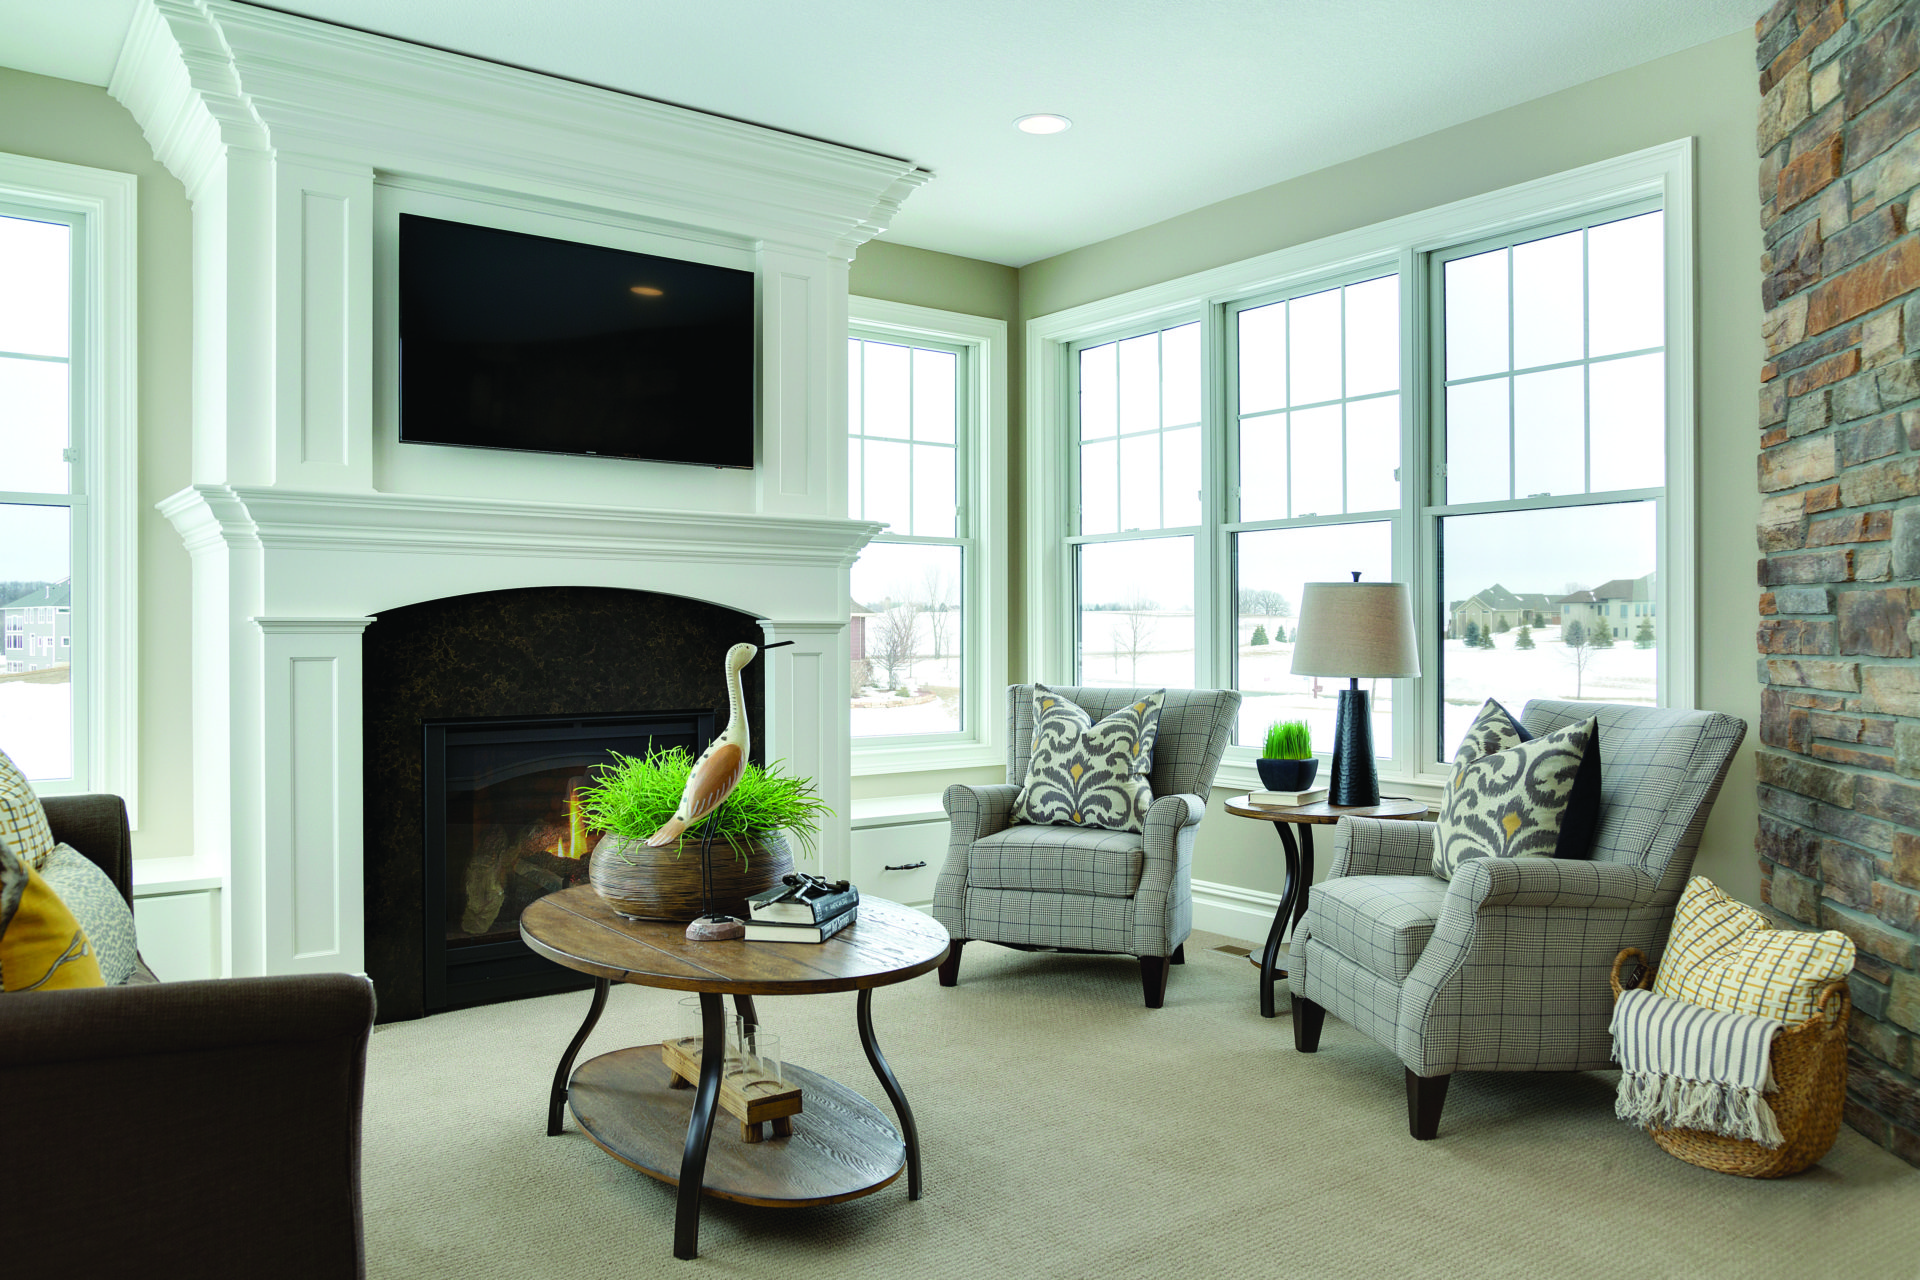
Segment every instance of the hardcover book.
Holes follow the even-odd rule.
[[[839,915],[856,905],[859,899],[858,889],[843,881],[830,884],[816,877],[793,876],[794,884],[781,884],[747,898],[750,919],[754,921],[795,923],[812,925]]]
[[[858,907],[851,907],[837,916],[818,924],[751,919],[745,923],[745,940],[750,941],[801,943],[817,943],[824,942],[857,920]]]
[[[1325,799],[1328,794],[1328,787],[1317,787],[1302,791],[1288,792],[1257,790],[1249,793],[1248,800],[1251,804],[1270,807],[1295,807],[1307,805]]]

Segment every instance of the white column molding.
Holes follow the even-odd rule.
[[[275,244],[275,396],[274,483],[309,490],[368,490],[372,489],[373,419],[372,362],[372,240],[373,172],[362,166],[339,166],[281,154],[274,162]]]
[[[254,619],[264,638],[264,844],[260,852],[260,919],[235,919],[235,930],[257,930],[266,973],[364,971],[362,695],[361,636],[372,617]]]
[[[819,795],[834,812],[823,821],[819,842],[820,873],[832,878],[846,877],[850,870],[851,744],[848,708],[850,701],[849,621],[789,621],[760,619],[767,644],[792,640],[792,646],[763,652],[767,663],[765,717],[768,761],[781,760],[787,773],[814,779]]]

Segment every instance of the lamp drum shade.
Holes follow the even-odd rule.
[[[1312,582],[1305,584],[1294,645],[1291,672],[1298,675],[1375,678],[1414,677],[1421,673],[1409,589],[1405,583]]]

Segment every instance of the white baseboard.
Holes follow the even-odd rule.
[[[1279,895],[1237,886],[1195,879],[1192,883],[1194,927],[1249,942],[1264,944],[1279,905]]]

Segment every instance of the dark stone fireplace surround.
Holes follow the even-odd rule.
[[[603,715],[713,707],[725,722],[722,658],[732,643],[765,643],[752,615],[683,597],[634,590],[562,586],[492,591],[424,602],[381,612],[363,636],[366,967],[375,984],[382,1021],[416,1018],[424,1013],[423,723],[464,718]],[[757,760],[763,740],[764,675],[758,661],[743,671],[743,689]]]

